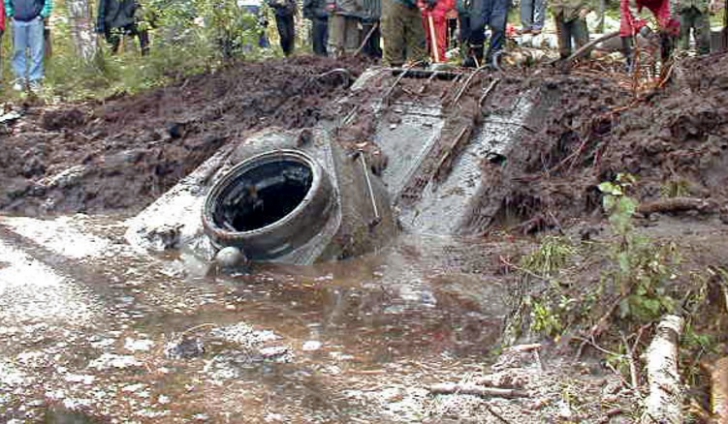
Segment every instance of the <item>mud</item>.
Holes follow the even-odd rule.
[[[665,197],[690,196],[709,199],[720,204],[726,203],[728,177],[725,173],[727,156],[728,107],[726,91],[728,55],[715,55],[704,58],[683,60],[675,65],[672,80],[662,89],[634,91],[624,78],[607,72],[597,73],[590,69],[578,68],[568,75],[547,69],[521,75],[511,75],[505,79],[484,112],[485,119],[494,110],[511,107],[520,94],[536,91],[534,112],[520,133],[520,142],[497,161],[484,161],[487,178],[494,183],[480,198],[480,223],[477,217],[472,224],[473,230],[492,229],[517,229],[527,233],[568,226],[569,221],[601,215],[601,195],[596,187],[599,183],[612,180],[618,173],[629,173],[637,177],[636,197],[641,201],[651,201]],[[479,84],[481,90],[487,85],[490,77],[483,77]]]
[[[0,137],[0,209],[12,213],[30,215],[80,212],[89,213],[107,212],[132,213],[150,203],[226,143],[241,138],[248,131],[270,126],[293,128],[313,126],[324,114],[324,106],[344,93],[351,81],[347,73],[327,71],[345,67],[353,79],[367,64],[354,58],[344,62],[308,57],[262,63],[238,63],[216,73],[192,77],[174,85],[132,97],[124,96],[97,103],[66,105],[54,110],[33,108],[25,111],[25,116]]]

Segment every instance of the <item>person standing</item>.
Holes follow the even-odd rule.
[[[592,9],[588,0],[552,0],[552,10],[555,20],[560,57],[564,59],[568,57],[572,54],[572,40],[578,49],[589,41],[589,37],[586,16]]]
[[[522,28],[520,33],[525,34],[529,33],[532,34],[537,35],[541,33],[544,27],[546,16],[547,4],[547,0],[521,0],[520,8]]]
[[[426,45],[426,38],[420,10],[414,0],[382,0],[382,15],[381,28],[384,45],[383,56],[384,63],[389,66],[396,67],[403,66],[406,62],[415,63],[425,63],[427,58]]]
[[[361,42],[361,32],[360,28],[363,11],[362,4],[357,0],[328,0],[327,6],[331,15],[330,15],[329,53],[334,57],[339,57],[345,54],[352,54],[356,52]]]
[[[328,12],[326,8],[326,0],[304,0],[303,9],[303,16],[312,21],[312,31],[313,51],[315,55],[322,56],[327,56],[328,28]]]
[[[703,55],[710,53],[710,33],[709,12],[711,4],[709,0],[678,0],[676,7],[676,11],[679,15],[680,21],[680,31],[679,42],[681,50],[686,51],[689,49],[690,41],[690,34],[692,29],[696,43],[696,49],[698,54]]]
[[[651,31],[647,25],[645,20],[638,18],[642,8],[646,7],[653,13],[658,25],[658,34],[660,39],[661,55],[663,63],[667,61],[671,55],[674,47],[675,41],[680,32],[680,23],[672,17],[670,6],[670,0],[620,0],[621,17],[620,22],[620,36],[622,40],[623,53],[627,60],[627,66],[628,72],[632,72],[634,67],[635,52],[634,51],[634,38],[639,33],[643,35],[650,35]]]
[[[97,31],[104,36],[107,41],[111,46],[112,54],[117,54],[121,43],[122,37],[127,36],[138,37],[140,45],[141,55],[149,55],[149,37],[147,29],[139,29],[137,17],[140,7],[137,0],[99,0],[99,5],[97,21]]]
[[[508,9],[509,9],[510,0],[470,0],[469,21],[467,26],[469,34],[468,42],[470,51],[468,56],[463,65],[467,67],[478,67],[491,64],[495,55],[504,48]],[[491,30],[491,36],[487,53],[484,57],[485,28],[487,24]]]
[[[268,5],[274,9],[277,29],[279,35],[281,47],[285,56],[287,57],[293,54],[295,42],[295,24],[294,17],[297,12],[297,5],[295,0],[267,0]]]
[[[447,14],[456,7],[455,0],[430,0],[422,5],[424,23],[428,47],[433,62],[446,62],[447,40],[448,40],[447,33]]]
[[[13,41],[14,49],[12,63],[17,82],[12,86],[15,90],[20,91],[28,87],[33,91],[40,89],[44,75],[44,21],[50,17],[53,9],[52,0],[4,0],[7,17],[12,18],[13,32]]]

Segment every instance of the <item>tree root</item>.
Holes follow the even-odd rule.
[[[451,394],[474,395],[484,397],[499,397],[511,399],[514,398],[522,398],[531,396],[526,391],[512,388],[504,388],[486,387],[473,384],[443,383],[428,387],[429,391],[433,394]]]

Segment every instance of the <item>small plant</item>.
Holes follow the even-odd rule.
[[[542,241],[539,248],[525,257],[521,262],[522,267],[539,275],[546,276],[552,275],[567,264],[569,259],[575,254],[576,250],[567,237],[546,236]]]
[[[616,270],[610,271],[607,277],[615,280],[619,287],[622,300],[619,306],[621,318],[631,317],[640,322],[649,322],[674,309],[675,302],[665,291],[665,282],[676,277],[672,270],[673,266],[679,259],[676,252],[676,247],[673,242],[663,246],[658,246],[650,239],[634,232],[633,215],[637,209],[638,202],[627,194],[636,181],[630,174],[619,174],[614,182],[606,182],[599,185],[599,189],[604,193],[603,205],[613,229],[620,239],[613,248],[611,255],[613,260],[617,265]]]

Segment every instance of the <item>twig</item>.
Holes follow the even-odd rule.
[[[638,386],[638,382],[637,369],[636,361],[634,357],[634,350],[636,346],[636,342],[634,347],[630,347],[630,346],[625,335],[621,334],[622,340],[625,346],[626,353],[625,356],[629,364],[631,387],[633,390],[637,390]],[[637,344],[639,341],[637,339]]]
[[[512,263],[502,256],[499,256],[499,261],[510,268],[512,268],[516,270],[527,274],[535,278],[542,280],[542,281],[549,282],[550,280],[546,277],[538,275],[526,269],[520,267]]]
[[[503,417],[493,409],[491,405],[490,405],[486,402],[482,403],[488,411],[501,422],[505,424],[510,424],[510,422]]]
[[[521,398],[530,396],[527,392],[519,389],[501,388],[486,387],[469,384],[445,383],[434,385],[428,388],[432,394],[454,394],[473,395],[485,397]]]

